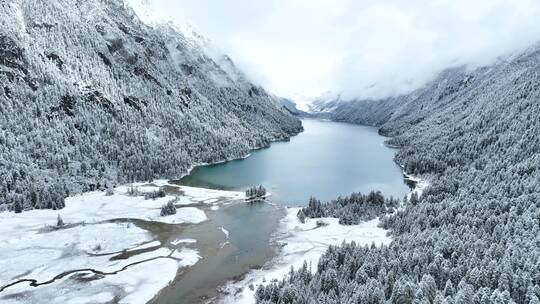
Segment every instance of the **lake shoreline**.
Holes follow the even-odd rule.
[[[279,251],[275,258],[259,269],[252,271],[237,279],[226,283],[221,289],[221,295],[217,303],[224,304],[255,304],[255,289],[273,279],[283,280],[290,268],[298,269],[306,260],[312,271],[316,271],[316,263],[329,245],[339,245],[343,242],[349,242],[354,241],[358,244],[371,245],[363,238],[349,236],[352,230],[361,235],[364,229],[375,229],[379,235],[377,239],[381,244],[388,245],[393,240],[386,234],[390,231],[378,227],[379,219],[348,226],[339,224],[336,218],[307,218],[307,224],[301,223],[296,215],[301,208],[295,207],[285,207],[286,214],[280,221],[280,226],[273,236],[272,242]],[[294,247],[309,248],[309,245],[303,247],[302,233],[311,230],[320,228],[317,221],[331,222],[332,238],[325,241],[325,234],[313,237],[313,241],[325,250],[319,250],[307,256],[288,257],[294,254],[296,249],[287,250],[285,246]],[[408,174],[403,170],[404,181],[409,180],[415,183],[407,197],[410,198],[414,193],[420,197],[425,189],[430,184],[427,180]],[[297,231],[300,226],[310,226],[303,230]],[[302,249],[299,251],[310,250],[314,249]],[[340,228],[345,228],[340,234]]]
[[[208,163],[210,162],[203,162],[197,163],[189,167],[186,172],[177,177],[172,178],[168,178],[168,180],[174,183],[191,174],[192,171],[198,167],[202,167],[212,165],[216,165],[226,163],[232,161],[241,160],[246,159],[251,156],[252,152],[257,151],[263,149],[267,149],[271,147],[275,143],[289,142],[292,138],[300,134],[305,131],[302,125],[301,128],[297,133],[288,134],[288,137],[271,139],[268,144],[257,147],[251,148],[249,150],[244,156],[237,157],[233,157],[225,159],[218,160],[214,162]],[[302,119],[299,120],[302,121]]]
[[[311,195],[323,200],[328,200],[355,192],[368,192],[373,189],[380,190],[390,196],[401,197],[410,191],[403,183],[401,170],[394,159],[396,151],[384,145],[386,138],[379,135],[376,128],[360,126],[347,123],[334,122],[317,119],[303,119],[304,132],[294,137],[287,143],[277,142],[272,144],[270,149],[266,148],[252,151],[250,157],[213,164],[197,166],[181,179],[174,182],[185,185],[218,189],[242,191],[250,187],[262,185],[273,194],[271,201],[284,205],[300,206],[306,203]],[[343,145],[345,149],[336,149]]]
[[[196,259],[182,267],[168,266],[168,271],[154,287],[144,290],[145,296],[140,298],[155,303],[176,303],[177,299],[181,298],[191,303],[200,303],[221,297],[220,290],[232,280],[237,282],[245,278],[256,269],[261,271],[281,254],[284,245],[276,236],[281,230],[283,220],[289,216],[290,208],[284,208],[280,198],[266,202],[249,204],[240,198],[244,193],[178,185],[172,181],[158,180],[152,183],[134,183],[136,187],[146,187],[146,191],[155,191],[159,188],[167,188],[166,193],[167,197],[156,201],[138,200],[135,205],[152,203],[149,210],[141,211],[141,214],[129,213],[134,201],[128,204],[117,206],[118,216],[113,211],[111,220],[123,218],[145,233],[144,242],[159,241],[159,248],[185,248],[195,250]],[[289,143],[283,142],[273,142],[266,146],[253,150],[242,158],[221,161],[216,164],[194,166],[183,176],[189,176],[200,168],[225,166],[235,164],[251,162],[263,153],[274,153],[281,157],[283,151],[295,151],[298,144],[316,144],[317,149],[324,151],[318,156],[326,156],[325,152],[340,153],[340,150],[334,150],[333,140],[351,142],[350,138],[366,136],[371,139],[357,148],[359,152],[369,152],[368,147],[375,149],[372,153],[378,162],[383,164],[384,170],[375,165],[377,171],[387,171],[400,186],[404,185],[402,172],[394,169],[395,164],[389,156],[394,154],[387,147],[377,145],[381,138],[374,128],[357,127],[349,124],[314,120],[303,120],[309,126],[299,135],[288,139]],[[158,217],[160,207],[175,196],[182,197],[186,195],[192,197],[176,205],[179,221],[171,219],[165,221]],[[108,199],[104,192],[96,191],[75,196],[67,200],[70,206],[73,200],[84,200],[90,196],[100,196],[100,201]],[[320,163],[322,161],[310,161],[303,157],[295,160],[288,160],[287,167],[296,164]],[[355,184],[370,184],[360,179],[348,185],[343,193],[349,194],[355,191]],[[132,185],[125,185],[115,188],[114,193],[124,193]],[[348,162],[339,163],[338,170],[344,165],[348,168],[359,167]],[[94,213],[88,213],[90,217],[82,220],[91,222],[96,220]],[[335,199],[339,195],[330,187],[331,197]],[[249,179],[248,187],[261,183]],[[223,200],[222,195],[230,195],[236,193],[233,198]],[[367,165],[372,165],[373,159],[364,157]],[[124,296],[116,294],[115,297],[130,297],[130,292],[126,291]],[[63,213],[67,210],[48,211],[52,214]],[[313,182],[318,188],[325,183]],[[307,197],[299,201],[304,205],[307,201]],[[269,162],[254,160],[262,165]],[[387,153],[385,158],[380,158],[382,152]],[[61,281],[52,286],[63,286]],[[331,142],[320,143],[321,138]],[[303,179],[296,178],[291,181],[293,183]],[[258,229],[245,229],[255,225]],[[49,215],[47,221],[52,221],[53,216]],[[146,275],[143,270],[136,275]],[[69,212],[66,220],[72,220]],[[123,283],[115,284],[120,289]],[[309,171],[304,174],[317,175]],[[344,136],[340,131],[349,132]],[[280,181],[283,175],[277,175]],[[351,162],[357,160],[355,155]],[[345,181],[351,179],[344,176]],[[102,293],[101,297],[109,296]]]

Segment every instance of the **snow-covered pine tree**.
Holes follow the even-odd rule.
[[[155,178],[178,178],[193,165],[243,157],[252,149],[267,146],[272,141],[286,139],[302,130],[301,123],[278,103],[278,99],[247,80],[228,57],[210,55],[207,45],[169,25],[150,26],[142,23],[132,10],[121,0],[80,1],[76,0],[10,0],[1,4],[0,15],[0,152],[0,177],[0,202],[20,211],[29,208],[63,208],[66,195],[92,190],[103,190],[120,183],[151,180]]]
[[[336,303],[363,303],[369,280],[377,280],[384,288],[385,302],[419,303],[431,299],[435,288],[433,303],[534,303],[540,296],[540,246],[536,240],[540,232],[537,216],[540,212],[540,115],[540,46],[535,46],[524,52],[499,61],[491,66],[475,69],[458,68],[445,71],[432,82],[410,94],[381,100],[334,101],[317,105],[326,110],[323,116],[337,120],[378,126],[381,134],[391,137],[387,143],[399,148],[396,160],[408,173],[420,175],[429,180],[430,185],[419,198],[413,197],[404,209],[399,209],[391,216],[382,218],[384,227],[389,229],[393,240],[389,246],[365,248],[351,243],[329,248],[319,261],[317,270],[311,279],[273,282],[257,291],[257,303],[281,303],[280,295],[287,289],[302,290],[305,303],[327,300],[331,294]],[[315,217],[324,216],[327,211],[317,200],[311,199],[307,208]],[[326,275],[338,273],[336,289],[326,290],[321,284]],[[302,270],[294,270],[293,279]]]

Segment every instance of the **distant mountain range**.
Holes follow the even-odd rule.
[[[345,100],[341,98],[320,99],[313,102],[310,106],[310,113],[319,117],[324,117],[335,120],[377,126],[381,126],[387,123],[397,124],[402,123],[413,124],[433,115],[443,115],[437,113],[467,111],[471,113],[476,112],[480,109],[484,111],[494,111],[494,106],[504,107],[509,105],[512,101],[531,98],[531,91],[534,92],[539,77],[535,71],[540,65],[540,46],[535,46],[517,55],[502,59],[492,65],[471,70],[465,67],[449,69],[444,71],[434,80],[422,87],[408,94],[382,99],[361,99]],[[507,112],[497,112],[492,115],[507,115]]]

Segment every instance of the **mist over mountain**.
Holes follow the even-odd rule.
[[[499,58],[518,53],[540,40],[540,30],[536,25],[540,15],[540,2],[533,0],[478,0],[473,3],[466,0],[413,0],[409,1],[391,0],[367,1],[335,0],[307,1],[270,0],[257,3],[247,0],[234,0],[221,3],[211,0],[147,0],[148,8],[161,18],[190,24],[238,60],[239,64],[249,77],[272,92],[291,99],[301,95],[311,100],[329,92],[335,96],[340,94],[345,99],[378,99],[407,94],[434,80],[444,69],[466,66],[472,68],[494,64]]]
[[[406,303],[411,304],[540,304],[540,44],[540,2],[534,0],[353,1],[349,0],[188,1],[184,0],[8,0],[0,3],[0,191],[1,245],[0,300],[21,303],[80,301],[115,303],[213,302],[221,295],[262,304]],[[215,163],[246,157],[252,150],[269,146],[273,141],[286,141],[304,130],[299,116],[333,121],[305,121],[306,136],[265,149],[266,156],[219,165]],[[309,197],[321,187],[336,198],[325,203],[313,196],[300,208],[286,207],[287,196]],[[209,164],[181,185],[159,179],[179,179],[195,166]],[[128,3],[148,5],[174,20],[166,23],[142,7],[132,8]],[[392,191],[402,185],[404,198],[393,198],[375,188]],[[178,20],[192,22],[203,34],[178,24]],[[353,192],[357,186],[374,188],[370,193]],[[287,187],[292,191],[281,197],[275,194]]]
[[[430,83],[412,93],[380,100],[329,101],[316,103],[313,108],[319,116],[333,120],[377,126],[380,134],[388,136],[388,144],[399,149],[394,160],[407,172],[427,180],[431,183],[419,199],[404,199],[404,209],[383,218],[385,228],[390,228],[393,240],[389,246],[363,247],[353,243],[332,247],[319,260],[316,270],[312,273],[305,267],[292,271],[281,281],[268,284],[257,291],[258,303],[283,303],[295,298],[292,303],[538,303],[540,296],[540,270],[537,266],[540,256],[538,238],[540,227],[538,216],[540,212],[540,102],[540,47],[536,46],[489,66],[476,69],[457,68],[446,70]],[[324,204],[311,202],[306,214],[314,210],[331,211],[343,217],[343,213],[358,206],[345,199]],[[357,216],[368,214],[363,210]]]
[[[378,126],[397,121],[407,123],[411,120],[422,120],[428,115],[444,111],[451,107],[459,107],[455,100],[463,95],[469,100],[465,105],[470,106],[474,104],[482,103],[482,110],[494,109],[505,104],[509,106],[522,95],[529,97],[529,93],[522,93],[530,86],[526,83],[537,81],[534,71],[538,64],[538,56],[540,45],[535,45],[522,52],[500,59],[494,64],[473,69],[464,66],[445,70],[439,74],[437,78],[410,93],[382,99],[364,99],[360,98],[346,99],[340,96],[336,98],[322,98],[314,101],[310,106],[311,112],[315,115],[336,120]],[[487,99],[484,95],[489,93],[491,98]],[[519,79],[517,75],[528,74]],[[453,95],[453,99],[446,98]]]

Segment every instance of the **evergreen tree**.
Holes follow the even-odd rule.
[[[0,185],[0,203],[16,211],[37,208],[61,209],[66,195],[106,189],[108,185],[151,180],[157,177],[175,179],[185,174],[190,167],[203,163],[210,163],[243,157],[253,149],[269,146],[269,142],[286,139],[302,130],[301,122],[280,105],[277,98],[247,80],[227,56],[209,53],[200,40],[185,35],[171,25],[148,26],[139,20],[122,0],[91,2],[93,17],[69,13],[86,11],[90,2],[67,0],[58,5],[58,1],[27,0],[3,5],[0,11],[0,105],[0,173],[3,181]],[[45,23],[43,16],[55,20],[55,24]]]
[[[175,204],[178,202],[178,198],[174,198],[176,199],[171,200],[161,207],[160,215],[163,216],[167,216],[176,214],[177,212]]]
[[[65,225],[63,220],[61,216],[60,215],[59,213],[57,217],[57,222],[56,226],[59,227],[63,227]]]

